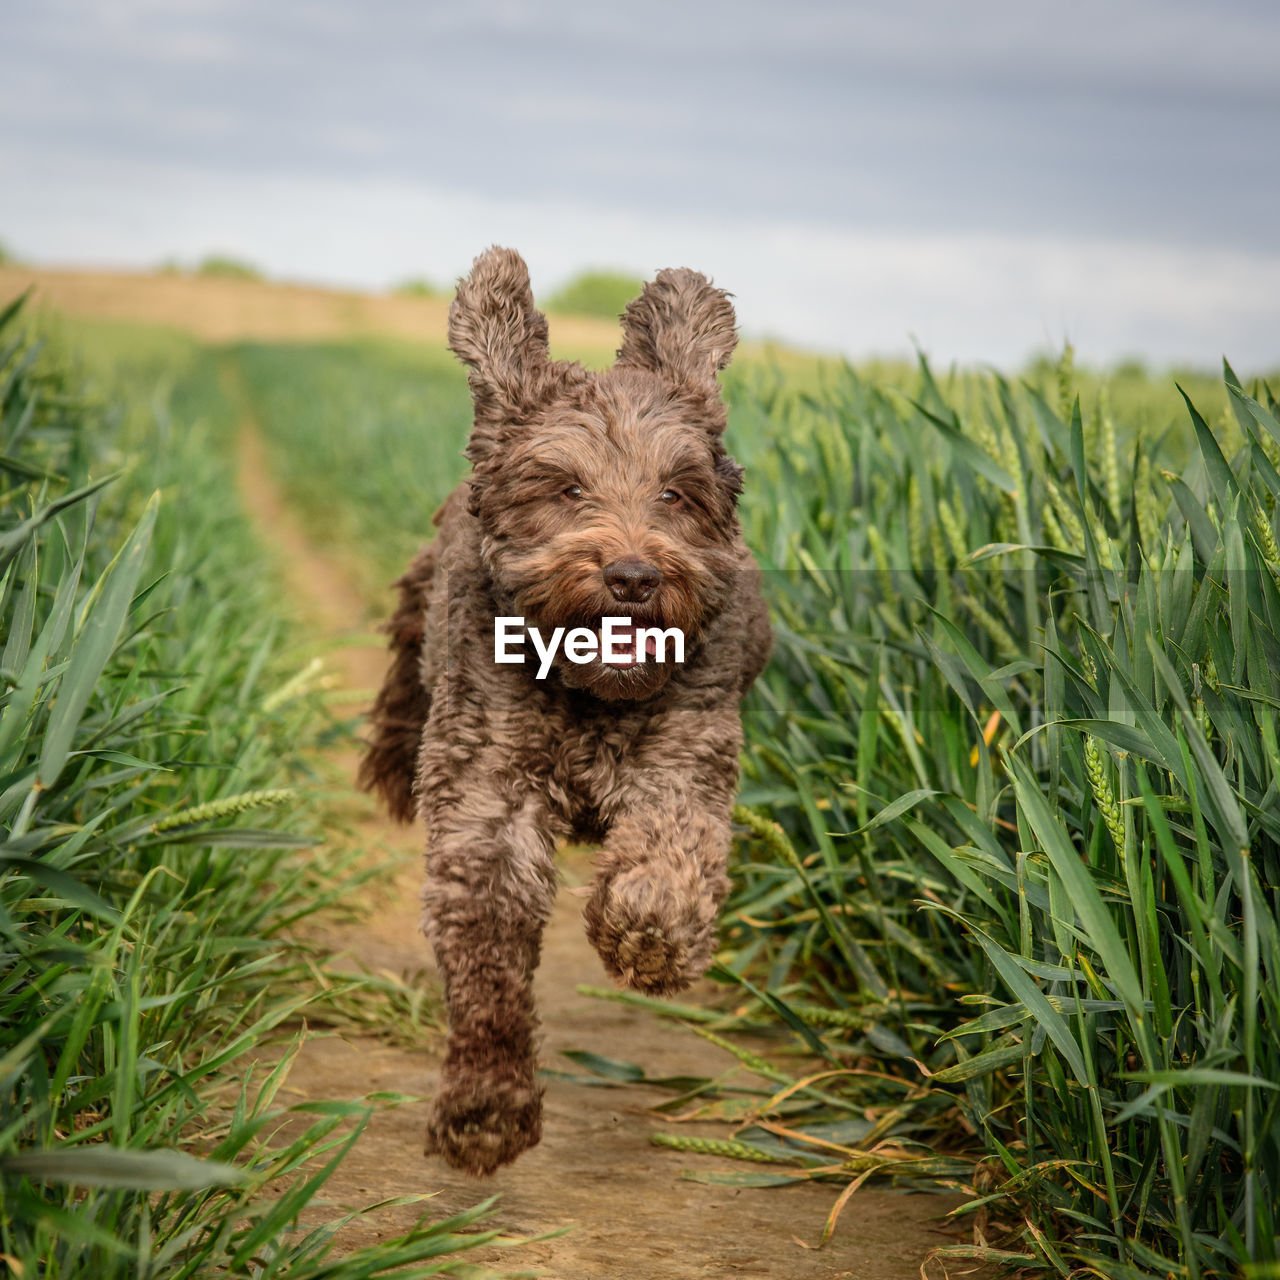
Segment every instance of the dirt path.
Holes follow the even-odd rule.
[[[519,1248],[478,1250],[471,1259],[514,1269],[536,1268],[552,1280],[689,1280],[715,1276],[812,1280],[914,1280],[930,1248],[955,1241],[930,1222],[954,1203],[953,1199],[863,1189],[848,1206],[835,1239],[820,1252],[802,1246],[817,1241],[838,1187],[811,1185],[762,1190],[702,1185],[680,1179],[682,1167],[731,1167],[735,1163],[655,1149],[648,1135],[672,1125],[645,1110],[670,1095],[636,1088],[590,1087],[552,1078],[548,1083],[543,1144],[488,1181],[469,1180],[421,1154],[427,1104],[409,1104],[377,1115],[326,1189],[333,1203],[349,1208],[408,1193],[435,1192],[441,1217],[500,1192],[495,1225],[520,1237],[571,1226],[557,1239]],[[571,860],[545,944],[536,987],[544,1022],[543,1063],[573,1070],[560,1051],[580,1048],[643,1065],[652,1074],[718,1075],[729,1065],[726,1056],[682,1028],[625,1007],[578,996],[578,983],[605,984],[600,963],[583,935],[580,898],[571,891],[589,875],[589,867]],[[342,567],[310,546],[267,471],[263,447],[251,416],[244,416],[240,433],[239,476],[242,495],[266,539],[280,554],[292,593],[323,634],[336,640],[366,631],[360,594]],[[373,1039],[329,1036],[307,1043],[287,1084],[295,1099],[350,1098],[380,1089],[430,1097],[439,1045],[425,1043],[419,1051],[387,1046]],[[374,888],[374,913],[364,926],[332,928],[324,939],[334,950],[375,970],[409,974],[429,966],[428,948],[417,930],[417,874],[412,871],[385,876]],[[419,835],[385,823],[366,805],[355,834],[369,850],[417,851]],[[342,678],[351,690],[371,690],[381,677],[382,650],[349,646],[339,650]],[[347,1231],[343,1241],[352,1248],[409,1227],[417,1213],[409,1208],[367,1215]],[[692,1132],[724,1138],[724,1128],[683,1126]],[[346,752],[339,762],[351,777],[355,753]]]

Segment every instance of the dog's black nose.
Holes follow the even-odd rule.
[[[661,573],[656,567],[637,558],[631,557],[618,560],[604,567],[603,572],[604,581],[616,600],[629,602],[645,602],[661,582]]]

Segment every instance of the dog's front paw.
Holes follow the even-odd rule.
[[[713,958],[718,901],[700,873],[689,864],[643,863],[615,876],[598,879],[586,910],[588,937],[611,975],[628,986],[651,995],[667,995],[684,989],[705,972]]]
[[[486,1073],[471,1077],[442,1080],[435,1098],[427,1128],[425,1154],[438,1154],[451,1166],[473,1176],[488,1176],[539,1142],[541,1135],[541,1111],[542,1089],[523,1074],[515,1078]]]

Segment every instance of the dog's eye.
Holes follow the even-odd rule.
[[[673,489],[665,489],[659,496],[661,501],[669,505],[676,505],[682,501],[682,495],[677,491]]]
[[[577,501],[581,499],[583,495],[581,487],[575,484],[567,487],[562,491],[562,496],[570,501]]]

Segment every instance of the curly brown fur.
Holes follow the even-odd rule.
[[[372,728],[358,772],[358,785],[364,790],[378,793],[393,820],[407,824],[415,818],[414,777],[423,728],[429,715],[431,696],[421,677],[421,660],[428,593],[434,572],[436,556],[434,544],[418,552],[407,571],[392,585],[400,592],[397,609],[382,629],[389,635],[390,665],[369,716]]]
[[[638,990],[660,994],[681,990],[706,970],[714,951],[717,914],[729,886],[726,870],[741,737],[738,703],[767,661],[771,640],[756,568],[741,539],[735,508],[743,472],[724,452],[725,413],[716,379],[737,343],[728,296],[692,270],[663,271],[627,309],[618,361],[600,374],[549,360],[546,321],[534,308],[524,262],[511,250],[492,249],[478,259],[450,309],[450,345],[469,368],[476,420],[467,452],[473,472],[439,514],[439,537],[400,580],[400,605],[391,624],[393,663],[378,703],[363,777],[402,816],[415,796],[428,833],[422,919],[444,981],[451,1034],[428,1129],[427,1148],[469,1173],[488,1174],[540,1139],[541,1091],[535,1076],[538,1024],[531,983],[555,893],[554,847],[562,838],[604,839],[586,915],[587,933],[610,974]],[[515,615],[542,629],[598,626],[608,616],[685,631],[685,662],[573,665],[560,656],[547,680],[535,679],[536,666],[496,665],[493,656],[494,618]]]

